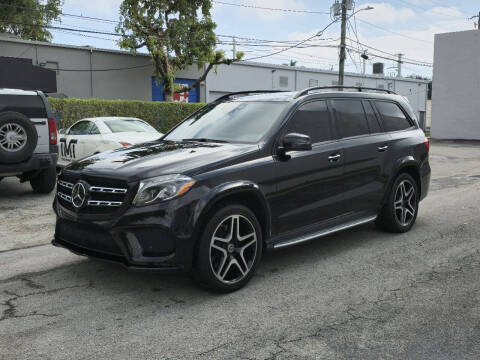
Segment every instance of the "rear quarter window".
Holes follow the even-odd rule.
[[[386,132],[392,131],[396,131],[405,130],[411,128],[413,125],[398,105],[394,103],[382,101],[376,101],[375,103],[376,107],[382,118],[384,128]]]

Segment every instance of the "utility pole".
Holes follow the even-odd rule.
[[[398,55],[397,53],[398,58],[397,63],[397,77],[402,77],[401,66],[402,62],[402,58],[404,54],[399,53]]]
[[[338,85],[343,87],[344,83],[344,69],[346,54],[346,32],[347,10],[347,0],[342,0],[341,9],[341,38],[340,49],[339,68],[339,72]]]
[[[234,35],[233,37],[233,55],[232,59],[236,59],[236,39]]]

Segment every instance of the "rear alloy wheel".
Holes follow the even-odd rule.
[[[376,222],[377,226],[387,231],[401,233],[409,231],[415,222],[417,217],[419,196],[418,187],[412,176],[406,173],[402,173],[397,178],[393,186],[387,202],[381,212]]]
[[[230,292],[239,289],[249,281],[261,256],[262,250],[262,238],[259,224],[254,214],[246,207],[239,205],[230,205],[217,211],[207,225],[200,241],[198,253],[196,274],[194,274],[201,283],[212,290],[220,292]]]
[[[408,226],[415,218],[416,213],[417,209],[416,205],[417,199],[414,185],[408,180],[403,180],[398,186],[396,191],[394,204],[395,210],[395,214],[397,222],[402,226]]]

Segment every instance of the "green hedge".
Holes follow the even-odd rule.
[[[59,114],[62,124],[62,128],[67,128],[77,121],[83,118],[106,116],[117,116],[136,117],[145,120],[161,132],[166,132],[183,119],[204,105],[200,103],[155,102],[128,100],[77,99],[73,98],[63,99],[47,98],[53,110],[54,114]]]

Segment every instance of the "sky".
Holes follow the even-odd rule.
[[[366,73],[371,73],[373,62],[385,62],[385,74],[395,76],[397,72],[397,63],[377,56],[390,58],[399,53],[404,54],[405,61],[402,65],[402,76],[419,75],[430,78],[432,74],[431,66],[418,65],[419,61],[427,65],[433,63],[434,34],[439,33],[474,29],[474,20],[467,19],[480,12],[480,5],[477,0],[400,0],[375,1],[356,0],[355,11],[369,7],[374,9],[360,11],[350,18],[347,33],[347,45],[351,50],[347,53],[346,72],[362,72],[360,53],[367,51]],[[218,46],[230,57],[232,53],[232,36],[236,36],[237,50],[245,52],[244,59],[251,59],[284,49],[287,41],[290,47],[300,41],[313,36],[332,22],[330,8],[334,0],[220,0],[213,3],[212,16],[217,25],[216,33],[220,40],[227,43]],[[283,64],[293,60],[297,61],[296,66],[325,69],[338,70],[338,48],[340,33],[340,22],[334,22],[321,35],[297,48],[293,48],[278,54],[254,60],[267,63]],[[118,20],[121,0],[65,0],[62,13],[114,20]],[[115,36],[110,35],[69,33],[61,30],[53,30],[53,42],[76,45],[89,45],[100,48],[118,49]],[[73,28],[113,32],[115,27],[114,22],[80,19],[69,16],[63,16],[60,22],[53,25]],[[255,7],[296,10],[298,12],[259,9]],[[242,39],[241,38],[281,41],[268,43]],[[244,6],[231,6],[223,3],[239,4]]]

